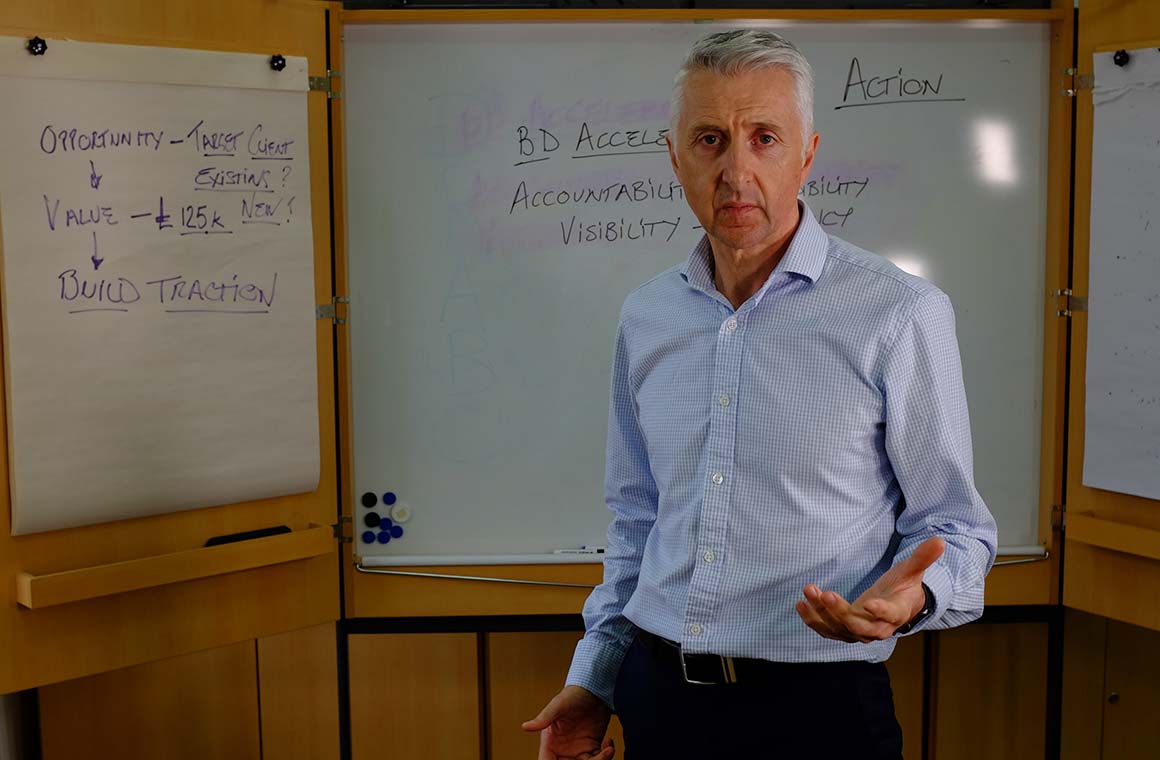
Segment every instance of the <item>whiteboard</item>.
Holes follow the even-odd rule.
[[[315,490],[320,473],[313,256],[307,154],[305,58],[290,59],[283,80],[274,80],[266,56],[51,41],[45,57],[29,56],[20,39],[2,38],[0,42],[0,100],[7,110],[0,124],[0,219],[3,229],[3,293],[12,534],[22,534]]]
[[[1148,48],[1131,51],[1127,66],[1115,66],[1111,52],[1094,55],[1093,125],[1085,409],[1084,485],[1160,500],[1160,203],[1160,130],[1160,50]]]
[[[612,344],[621,301],[634,286],[684,259],[701,234],[680,193],[658,135],[667,125],[671,80],[692,41],[725,25],[693,23],[620,23],[614,24],[348,25],[345,30],[344,90],[356,503],[356,549],[368,564],[549,561],[557,548],[601,544],[611,516],[603,502],[603,458]],[[1003,547],[1037,545],[1043,337],[1049,34],[1046,24],[792,24],[782,32],[799,44],[816,70],[815,122],[822,136],[814,171],[801,195],[829,232],[888,257],[946,290],[954,302],[972,424],[978,489],[995,515]],[[369,512],[381,518],[409,517],[399,538],[379,543],[383,530],[363,526]]]

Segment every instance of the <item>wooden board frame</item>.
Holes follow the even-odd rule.
[[[1069,216],[1071,163],[1071,102],[1061,91],[1073,85],[1065,70],[1072,66],[1074,18],[1070,0],[1054,0],[1052,9],[1004,11],[836,10],[640,10],[636,9],[548,10],[432,10],[340,11],[331,26],[331,60],[342,61],[342,30],[346,25],[386,23],[639,22],[733,20],[743,19],[848,22],[916,21],[929,22],[1048,22],[1051,27],[1049,127],[1045,257],[1044,362],[1038,542],[1048,550],[1047,559],[996,566],[987,580],[986,603],[1003,605],[1059,603],[1060,535],[1053,523],[1053,511],[1062,506],[1067,335],[1065,322],[1055,314],[1056,300],[1050,295],[1068,283]],[[349,617],[437,616],[578,613],[589,591],[547,586],[496,584],[468,580],[364,574],[356,571],[356,545],[344,546],[345,614]],[[588,584],[598,584],[603,574],[601,565],[399,567],[399,571]],[[349,295],[345,221],[345,163],[342,100],[332,101],[335,243],[335,280],[339,296]],[[340,442],[344,453],[353,451],[349,332],[340,330],[337,338]],[[341,487],[344,518],[353,516],[354,493],[352,456],[341,456]]]
[[[149,571],[155,558],[198,549],[210,537],[284,524],[296,532],[336,522],[338,483],[335,443],[333,325],[320,320],[317,327],[318,383],[321,469],[318,489],[311,493],[16,537],[9,536],[10,493],[7,487],[0,491],[0,632],[0,694],[336,620],[339,614],[336,551],[236,572],[199,559],[201,575],[226,574],[31,610],[17,606],[17,575],[41,576],[126,562],[138,562]],[[314,0],[167,0],[144,4],[131,0],[5,0],[0,34],[46,38],[50,46],[55,39],[307,56],[310,76],[326,75],[325,3]],[[316,302],[327,303],[332,295],[326,95],[313,92],[308,99]],[[7,441],[0,436],[0,468],[7,474]],[[0,428],[6,429],[4,406],[0,404]]]
[[[1085,434],[1085,400],[1087,340],[1087,312],[1076,312],[1073,318],[1067,480],[1068,514],[1078,514],[1076,529],[1067,536],[1063,602],[1066,606],[1160,631],[1160,560],[1145,548],[1154,544],[1156,531],[1160,531],[1160,501],[1084,486],[1082,481]],[[1160,45],[1160,6],[1150,0],[1085,0],[1079,8],[1078,70],[1082,74],[1091,74],[1093,52]],[[1079,296],[1088,296],[1089,274],[1093,117],[1092,91],[1080,91],[1077,104],[1075,150],[1074,267],[1071,289]]]

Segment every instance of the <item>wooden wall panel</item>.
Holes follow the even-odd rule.
[[[233,760],[261,760],[258,713],[257,658],[252,640],[223,647],[56,684],[39,689],[43,760],[73,760],[77,758],[115,758],[119,760],[202,760],[206,758],[229,758]]]
[[[477,634],[472,633],[450,634],[397,634],[351,635],[349,641],[351,747],[353,760],[382,760],[386,758],[422,758],[426,760],[476,760],[482,758],[482,734]]]
[[[267,760],[339,760],[338,670],[336,630],[333,622],[264,638],[257,641],[262,753]]]
[[[1067,607],[1160,631],[1160,561],[1152,560],[1076,542],[1069,539],[1066,554],[1064,581],[1064,599]]]
[[[1105,689],[1105,657],[1108,621],[1104,618],[1072,610],[1065,610],[1064,622],[1060,760],[1096,760],[1100,757]]]
[[[937,633],[937,668],[935,693],[934,760],[1024,760],[1044,757],[1046,732],[1048,648],[1048,627],[1046,623],[1019,623],[1015,624],[979,624]]]
[[[1160,754],[1160,677],[1160,633],[1150,630],[1113,621],[1108,624],[1107,634],[1106,671],[1103,700],[1102,760],[1151,760]]]
[[[900,639],[892,656],[887,662],[894,699],[896,716],[902,729],[904,760],[923,760],[923,716],[926,697],[924,687],[928,634],[917,634]]]

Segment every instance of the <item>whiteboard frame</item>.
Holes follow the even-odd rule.
[[[1075,34],[1072,4],[1063,0],[1054,0],[1051,10],[772,10],[594,9],[590,11],[554,10],[441,10],[340,11],[332,32],[332,49],[341,61],[342,30],[346,25],[377,24],[600,22],[730,21],[875,22],[891,21],[977,24],[1047,22],[1051,26],[1049,94],[1061,93],[1072,84],[1072,40]],[[1059,588],[1063,481],[1067,329],[1056,313],[1058,303],[1048,296],[1044,304],[1042,411],[1038,536],[1039,550],[1019,555],[1046,560],[1013,567],[995,567],[990,579],[1000,579],[1001,587],[993,593],[994,583],[988,585],[988,603],[1015,604],[1041,604],[1058,602]],[[1051,97],[1048,120],[1045,293],[1050,296],[1066,288],[1069,277],[1069,179],[1071,175],[1071,103],[1066,97]],[[457,593],[448,594],[444,602],[385,600],[366,584],[376,581],[351,572],[346,578],[347,614],[452,614],[460,593],[470,593],[470,584],[454,581]],[[348,296],[345,215],[345,151],[343,143],[342,101],[333,108],[336,285],[342,296]],[[339,433],[344,450],[352,452],[350,334],[338,331]],[[561,609],[558,600],[512,594],[504,611],[549,613],[575,610],[570,606]],[[343,515],[351,517],[355,500],[352,458],[348,456],[341,461]],[[594,564],[571,563],[552,575],[582,582],[600,578]],[[347,544],[347,567],[361,562],[356,545]],[[391,589],[410,589],[422,581],[394,579]],[[445,567],[463,567],[456,557],[442,556],[438,562]],[[498,572],[520,572],[537,566],[520,564]],[[401,567],[418,566],[415,557],[400,557]],[[1002,547],[1003,554],[1035,547]]]

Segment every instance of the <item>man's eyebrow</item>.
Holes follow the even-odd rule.
[[[718,124],[707,122],[699,122],[690,127],[689,133],[694,134],[700,133],[706,131],[719,131],[720,128]]]
[[[783,129],[781,125],[775,122],[767,121],[756,121],[754,122],[747,122],[747,125],[752,127],[780,133]]]
[[[743,124],[748,128],[763,129],[774,132],[780,133],[784,129],[781,125],[772,121],[759,120],[755,121],[748,121]],[[716,123],[710,122],[697,122],[689,128],[689,134],[696,134],[707,131],[722,131],[722,127]]]

